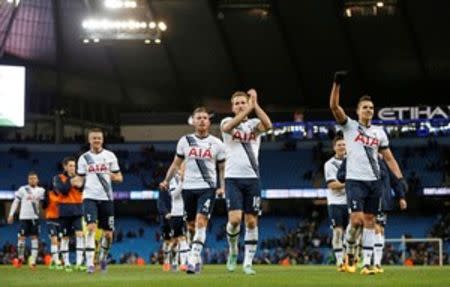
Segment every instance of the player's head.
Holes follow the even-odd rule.
[[[345,155],[346,151],[346,146],[345,141],[343,137],[339,135],[338,135],[333,139],[332,143],[334,152],[335,152],[336,156],[341,157]]]
[[[63,165],[64,171],[68,173],[71,176],[75,175],[76,171],[76,163],[75,158],[71,157],[65,157],[63,160]]]
[[[192,124],[194,127],[196,132],[203,133],[207,132],[209,131],[210,123],[210,116],[208,111],[206,107],[198,107],[193,111],[192,116]]]
[[[231,101],[232,111],[234,114],[238,114],[245,110],[247,107],[249,103],[250,96],[246,93],[242,91],[238,91],[232,94]]]
[[[88,139],[91,149],[98,150],[99,150],[102,148],[103,144],[103,131],[99,128],[93,128],[89,130],[88,135]]]
[[[28,184],[33,187],[37,186],[37,185],[39,182],[38,176],[36,172],[34,171],[30,171],[28,174]]]
[[[357,106],[357,110],[356,110],[358,117],[359,120],[369,121],[373,118],[374,112],[374,105],[372,100],[370,96],[367,95],[363,95],[359,100]]]

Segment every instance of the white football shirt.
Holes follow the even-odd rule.
[[[40,200],[43,200],[45,195],[45,189],[39,186],[33,187],[26,185],[20,187],[15,193],[15,199],[11,208],[9,216],[13,216],[15,212],[18,203],[20,202],[20,208],[19,219],[24,220],[39,219],[39,206]]]
[[[337,181],[337,172],[343,161],[343,160],[339,159],[335,157],[332,157],[325,163],[324,168],[325,179],[327,184],[332,181]],[[347,201],[346,197],[345,188],[337,189],[333,190],[329,189],[327,191],[327,201],[328,205],[347,205]]]
[[[85,180],[83,190],[83,199],[102,200],[113,200],[113,194],[110,173],[119,172],[120,169],[117,158],[114,153],[103,148],[100,153],[93,153],[92,151],[88,151],[79,157],[77,167],[77,174],[81,176],[85,176]]]
[[[171,209],[170,213],[172,217],[175,216],[184,216],[184,202],[182,196],[182,182],[180,177],[177,173],[171,180],[169,184],[169,191],[171,198]]]
[[[180,138],[177,145],[176,152],[177,156],[184,159],[185,163],[185,170],[183,184],[183,189],[196,189],[217,188],[217,180],[216,163],[225,161],[225,151],[224,146],[221,140],[215,136],[209,135],[203,138],[198,137],[194,134],[190,134]]]
[[[222,132],[222,136],[224,141],[226,154],[225,169],[225,178],[259,178],[259,162],[258,158],[261,141],[261,136],[257,127],[261,121],[257,118],[253,118],[242,122],[231,131],[230,133]],[[221,128],[227,122],[233,119],[230,117],[222,119]]]
[[[389,147],[389,141],[387,136],[382,127],[372,125],[368,127],[364,127],[360,123],[348,117],[346,121],[342,126],[344,137],[346,143],[347,151],[346,179],[365,181],[372,181],[380,179],[380,169],[378,161],[378,150],[380,149]]]

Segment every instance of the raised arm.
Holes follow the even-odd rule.
[[[255,90],[251,89],[247,92],[250,96],[250,101],[253,104],[256,116],[261,120],[260,124],[258,125],[258,129],[260,132],[264,132],[268,130],[272,129],[272,123],[269,117],[266,113],[260,106],[257,99],[257,94]]]
[[[338,124],[342,124],[346,122],[347,117],[343,109],[340,105],[339,103],[340,97],[340,87],[343,80],[347,74],[347,72],[345,71],[337,71],[334,76],[334,80],[330,96],[330,108]]]
[[[221,126],[221,130],[226,133],[231,133],[231,131],[243,121],[252,111],[255,108],[251,100],[249,100],[249,103],[246,109],[240,113],[234,116],[231,120],[227,121]]]

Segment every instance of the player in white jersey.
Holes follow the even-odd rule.
[[[251,275],[256,273],[251,266],[257,248],[258,238],[258,216],[260,212],[261,190],[258,158],[261,139],[260,134],[272,128],[271,120],[258,103],[256,90],[252,89],[246,93],[239,91],[234,93],[231,98],[232,111],[236,116],[223,119],[221,123],[221,129],[226,149],[225,174],[225,190],[228,212],[228,221],[226,229],[229,246],[229,254],[227,262],[227,268],[231,273],[236,269],[240,228],[243,211],[245,215],[245,251],[243,269],[246,274]],[[255,112],[257,118],[249,118],[250,112]]]
[[[324,174],[328,189],[327,194],[328,213],[332,224],[333,233],[332,242],[333,252],[334,252],[339,273],[345,271],[343,260],[344,253],[343,246],[344,227],[346,227],[348,223],[348,215],[347,198],[345,192],[345,184],[338,181],[337,175],[339,168],[344,160],[346,151],[345,146],[345,142],[342,136],[336,136],[333,140],[332,144],[335,155],[326,162],[324,166]]]
[[[98,227],[104,230],[100,246],[100,254],[99,259],[102,271],[106,271],[107,259],[107,255],[112,243],[114,227],[114,212],[112,182],[119,183],[123,181],[123,177],[120,171],[118,161],[114,153],[103,148],[103,134],[102,130],[97,128],[89,130],[88,137],[90,146],[90,150],[81,155],[78,160],[77,169],[77,177],[72,180],[72,184],[79,187],[83,186],[83,206],[84,218],[87,224],[87,231],[85,235],[85,248],[87,272],[92,274],[95,270],[94,264],[95,242],[95,234]]]
[[[223,194],[223,175],[225,156],[224,146],[220,139],[209,134],[210,123],[209,114],[206,108],[201,107],[194,110],[192,117],[192,123],[195,129],[195,133],[184,136],[178,141],[175,158],[167,172],[165,179],[160,183],[161,190],[168,190],[170,181],[183,162],[185,163],[185,168],[182,192],[188,224],[191,226],[195,224],[195,234],[192,243],[192,247],[188,257],[188,266],[187,273],[191,274],[200,272],[201,264],[201,253],[206,237],[206,229],[209,218],[213,208],[216,194],[220,195]],[[220,182],[222,183],[218,189],[216,169],[218,165]]]
[[[346,233],[347,251],[347,259],[346,271],[352,273],[356,271],[354,260],[356,238],[363,228],[362,240],[363,248],[363,268],[360,273],[366,275],[376,274],[371,265],[371,258],[373,253],[375,236],[375,217],[382,192],[382,187],[378,157],[378,151],[382,154],[388,167],[398,179],[403,189],[408,189],[398,164],[389,148],[389,142],[386,134],[382,127],[370,125],[374,114],[374,105],[370,97],[366,96],[361,97],[357,105],[358,122],[349,118],[339,104],[340,86],[347,73],[344,71],[336,72],[330,98],[330,108],[337,122],[342,128],[347,150],[346,181],[346,190],[349,206],[352,212],[350,218],[351,226]]]
[[[185,231],[186,229],[184,217],[184,202],[182,196],[182,178],[184,163],[182,167],[170,181],[168,191],[160,190],[158,201],[158,211],[160,215],[161,230],[164,239],[162,248],[163,250],[163,271],[166,272],[172,268],[173,272],[178,270],[178,265],[180,262],[180,271],[187,271],[187,257],[189,250],[189,246],[186,240]],[[175,253],[174,257],[170,256]]]
[[[169,189],[171,200],[170,223],[175,246],[175,251],[176,255],[174,260],[172,262],[172,269],[176,271],[178,263],[180,271],[187,271],[188,258],[188,254],[190,250],[186,235],[186,229],[185,214],[184,203],[182,194],[184,171],[184,165],[181,166],[183,167],[179,170],[178,175],[171,180]]]
[[[187,266],[188,252],[190,251],[189,246],[186,235],[186,229],[184,205],[182,194],[184,171],[184,163],[181,168],[175,177],[174,176],[170,182],[169,192],[171,199],[171,206],[169,218],[172,233],[173,241],[173,247],[175,250],[175,257],[172,261],[172,270],[177,270],[177,265],[180,264],[179,270],[183,271],[187,271]]]
[[[18,189],[15,194],[15,198],[12,204],[7,221],[11,225],[14,221],[14,215],[20,203],[20,211],[19,215],[20,225],[20,230],[18,234],[18,258],[14,260],[14,265],[19,269],[24,261],[25,251],[26,237],[31,237],[31,255],[29,263],[31,268],[35,270],[36,264],[36,260],[38,253],[38,238],[40,230],[39,221],[39,215],[40,201],[44,199],[45,195],[45,191],[44,188],[38,186],[39,181],[37,173],[31,171],[28,175],[28,185],[23,186]]]

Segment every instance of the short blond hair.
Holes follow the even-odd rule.
[[[95,128],[90,128],[88,131],[88,135],[92,133],[102,133],[103,135],[103,130],[101,128],[93,127]]]
[[[203,113],[203,112],[208,114],[209,116],[209,110],[204,106],[200,106],[202,107],[198,107],[192,112],[192,116],[193,116],[197,113]]]
[[[233,93],[231,97],[231,103],[233,103],[234,99],[238,97],[245,97],[247,100],[251,97],[248,94],[242,91],[237,91]]]

